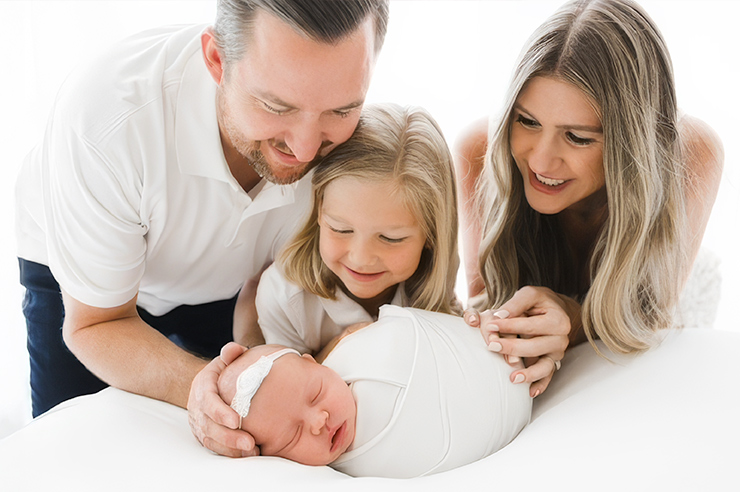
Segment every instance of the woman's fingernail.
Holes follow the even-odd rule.
[[[496,342],[492,342],[488,344],[488,349],[494,352],[499,352],[502,350],[502,346],[500,343]]]
[[[507,317],[511,314],[506,310],[499,310],[495,312],[494,311],[493,316],[498,319],[502,319],[509,318]]]
[[[467,323],[472,325],[476,325],[479,324],[479,316],[476,310],[469,309],[464,312],[464,317]]]
[[[508,362],[511,364],[518,363],[520,360],[521,359],[517,356],[510,355],[508,358]]]
[[[516,375],[513,381],[514,384],[518,384],[524,382],[525,378],[526,377],[522,374],[520,373]]]

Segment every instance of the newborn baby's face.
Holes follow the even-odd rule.
[[[278,456],[309,465],[326,465],[337,459],[353,442],[355,434],[356,406],[351,390],[336,372],[317,363],[308,355],[287,354],[277,359],[272,369],[253,398],[248,415],[243,419],[242,428],[252,434],[263,455]]]

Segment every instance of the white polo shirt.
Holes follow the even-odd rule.
[[[260,279],[257,292],[256,303],[259,324],[267,344],[278,344],[290,347],[302,353],[315,354],[348,326],[361,322],[372,322],[376,320],[359,304],[344,293],[341,289],[337,289],[335,300],[323,298],[304,290],[286,279],[277,264],[273,264],[264,273]],[[404,306],[408,304],[403,282],[397,289],[391,302],[392,305]]]
[[[310,174],[294,185],[282,186],[265,183],[251,198],[230,173],[220,142],[216,113],[216,84],[207,72],[201,53],[200,36],[205,26],[173,26],[145,32],[123,41],[73,73],[60,90],[42,142],[25,160],[16,186],[18,257],[48,265],[63,289],[80,302],[98,307],[113,307],[126,303],[138,293],[138,305],[157,316],[183,304],[198,304],[234,297],[246,279],[254,276],[267,266],[307,213],[310,202]]]

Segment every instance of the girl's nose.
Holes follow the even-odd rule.
[[[351,246],[350,257],[354,267],[360,269],[364,267],[368,267],[374,265],[376,259],[376,255],[373,248],[363,240],[356,240]],[[369,272],[361,272],[365,274]]]

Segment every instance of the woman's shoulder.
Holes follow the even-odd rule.
[[[472,163],[483,160],[486,151],[488,140],[488,118],[486,117],[474,121],[462,130],[456,140],[454,145],[455,159],[458,167],[462,164],[469,166]]]
[[[708,124],[699,118],[686,114],[682,114],[679,119],[678,126],[681,142],[681,149],[688,180],[692,187],[696,187],[697,192],[703,194],[709,192],[716,194],[721,176],[724,163],[724,150],[722,142],[716,131]]]

